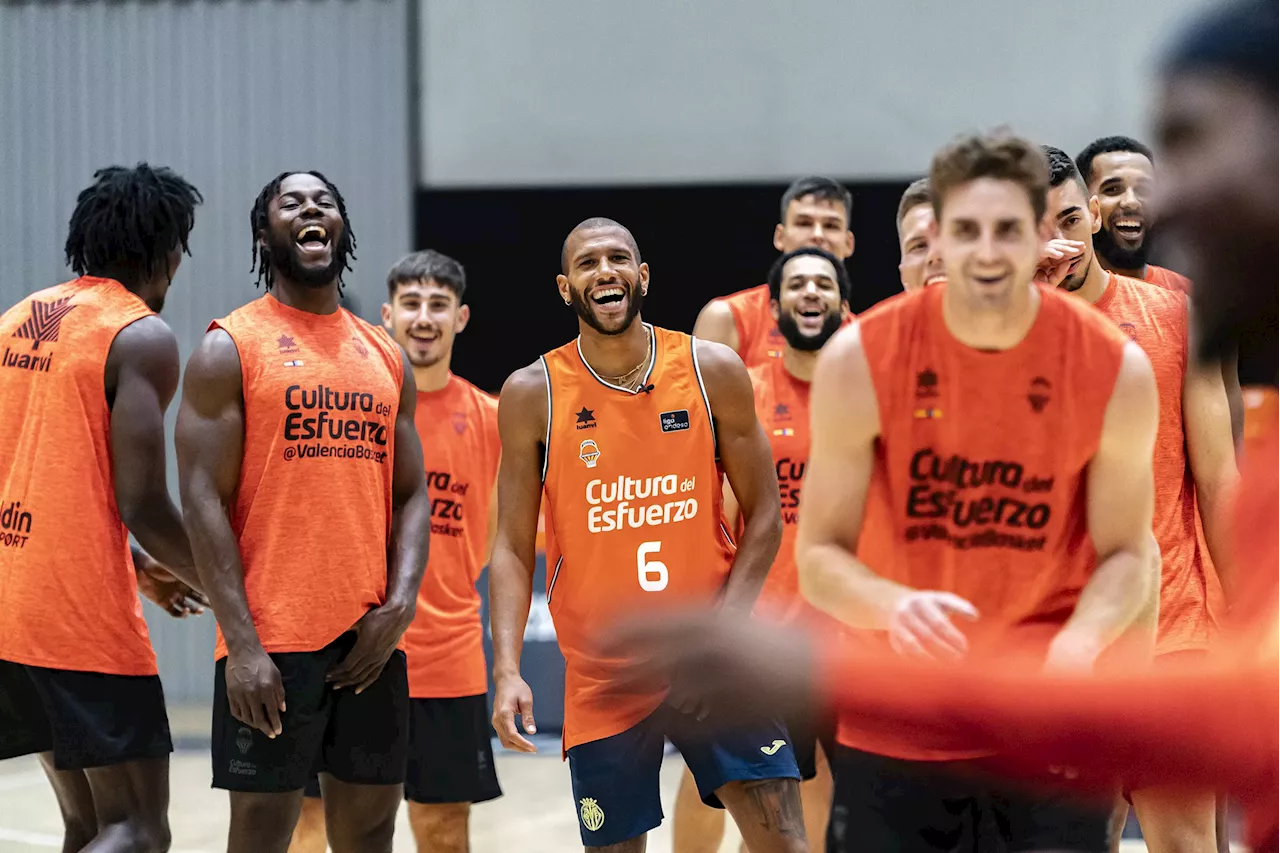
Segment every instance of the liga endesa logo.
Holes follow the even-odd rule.
[[[283,439],[291,444],[284,449],[284,460],[316,458],[362,459],[378,462],[386,462],[391,429],[390,422],[394,409],[390,404],[377,400],[372,393],[355,389],[339,391],[324,385],[304,389],[298,385],[291,385],[285,390],[284,401],[289,414],[284,418]]]

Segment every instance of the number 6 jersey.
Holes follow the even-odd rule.
[[[547,381],[549,415],[543,475],[547,534],[547,597],[559,644],[566,660],[564,749],[614,735],[641,721],[662,701],[663,695],[622,690],[612,683],[624,660],[602,658],[594,643],[621,618],[644,610],[713,601],[728,577],[733,547],[723,523],[720,469],[710,408],[691,336],[644,324],[652,346],[639,393],[608,384],[587,365],[576,339],[541,358]]]

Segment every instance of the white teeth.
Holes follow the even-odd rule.
[[[625,290],[620,287],[608,287],[606,288],[601,288],[596,290],[593,297],[597,299],[603,298],[609,296],[621,296],[625,294]]]
[[[1136,228],[1141,227],[1141,223],[1133,220],[1117,220],[1116,224],[1117,227]]]

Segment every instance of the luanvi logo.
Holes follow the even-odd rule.
[[[50,343],[58,341],[61,321],[76,307],[70,304],[71,296],[50,302],[31,301],[31,316],[13,333],[13,337],[32,341],[31,349],[38,352],[41,343]],[[52,354],[42,356],[25,352],[13,352],[12,348],[6,347],[4,354],[0,359],[1,366],[47,373],[51,368]]]

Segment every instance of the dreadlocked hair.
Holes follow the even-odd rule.
[[[348,261],[355,259],[356,239],[348,217],[344,198],[334,184],[318,171],[303,172],[287,171],[279,174],[261,190],[250,212],[253,263],[250,270],[258,272],[255,287],[260,282],[267,291],[271,291],[274,282],[269,249],[260,245],[259,234],[269,229],[268,207],[271,200],[275,198],[284,179],[295,174],[308,174],[320,180],[335,199],[343,225],[342,233],[335,246],[335,251],[341,263],[338,279],[339,294],[343,289],[342,270],[352,271]]]
[[[204,200],[197,189],[170,169],[139,163],[135,167],[111,166],[95,171],[94,184],[81,191],[70,220],[65,249],[66,262],[77,275],[100,275],[104,273],[130,271],[149,278],[177,245],[189,256],[188,237],[194,223],[194,209]]]

